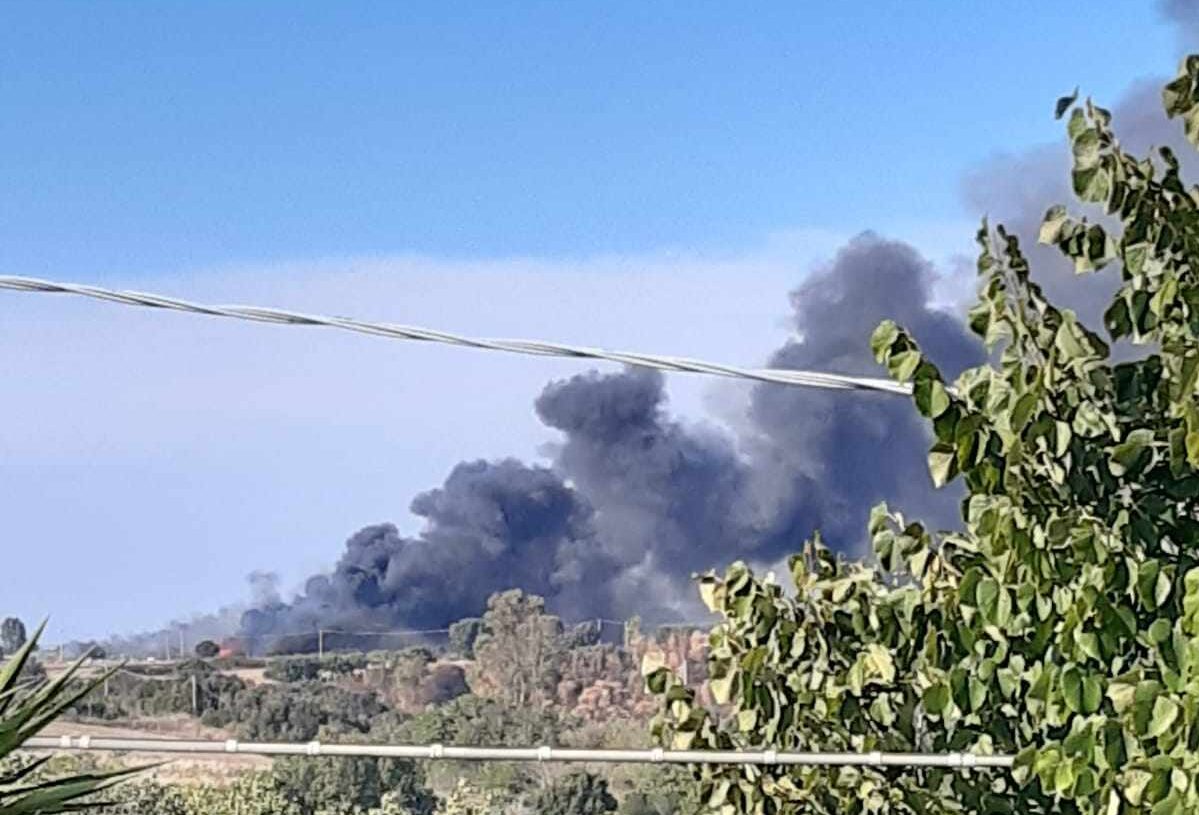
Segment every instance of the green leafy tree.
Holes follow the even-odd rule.
[[[1057,115],[1069,114],[1074,190],[1083,202],[1099,205],[1117,232],[1054,207],[1047,213],[1039,239],[1059,247],[1084,274],[1118,262],[1121,285],[1104,317],[1110,338],[1144,346],[1140,359],[1115,364],[1105,341],[1043,295],[1014,235],[979,231],[981,292],[969,324],[999,355],[995,363],[965,372],[951,387],[901,327],[885,322],[872,338],[876,356],[897,380],[911,383],[916,407],[932,424],[931,474],[938,486],[960,478],[968,490],[960,531],[936,535],[880,505],[869,524],[877,564],[844,563],[814,539],[790,563],[794,596],[739,565],[701,580],[701,595],[724,620],[711,634],[711,689],[727,716],[706,711],[667,669],[647,663],[648,685],[668,703],[655,725],[656,737],[677,747],[772,748],[791,750],[1014,753],[1014,769],[708,767],[698,771],[705,804],[727,813],[1027,813],[1173,815],[1199,811],[1199,326],[1199,189],[1183,185],[1177,158],[1166,148],[1147,160],[1123,152],[1103,108],[1061,99]],[[1164,92],[1166,113],[1183,119],[1188,140],[1199,145],[1199,56],[1191,56]]]
[[[450,624],[449,637],[450,649],[452,653],[464,659],[473,659],[475,645],[478,638],[483,629],[484,624],[482,618],[466,618]]]
[[[650,791],[634,791],[626,794],[620,804],[618,811],[621,815],[690,815],[699,809],[698,805],[688,801],[687,797],[673,792]]]
[[[500,795],[495,791],[477,787],[460,778],[455,787],[446,798],[442,807],[438,809],[439,815],[491,815],[502,810]]]
[[[108,796],[113,805],[103,811],[115,815],[235,815],[318,815],[317,811],[303,809],[281,789],[280,783],[270,772],[242,774],[229,784],[175,785],[150,781],[124,785]],[[345,810],[337,810],[338,815]]]
[[[613,795],[609,791],[607,781],[603,778],[592,773],[581,771],[574,771],[558,779],[537,794],[534,799],[532,809],[538,815],[602,815],[616,811],[618,803]]]
[[[315,758],[291,758],[276,762],[273,775],[280,793],[304,812],[348,812],[381,807],[385,795],[413,815],[430,815],[434,808],[435,800],[425,785],[423,772],[412,761],[372,758],[319,757]]]
[[[434,661],[433,655],[426,647],[407,648],[395,656],[391,662],[390,671],[391,696],[402,708],[411,709],[420,706],[422,684],[426,678],[430,666]]]
[[[475,680],[471,684],[477,692],[498,698],[514,706],[546,704],[555,698],[560,664],[564,651],[563,627],[559,618],[545,613],[543,599],[535,595],[527,595],[518,589],[494,594],[489,598],[487,611],[483,618],[484,625],[475,645]]]
[[[25,625],[18,617],[7,617],[0,625],[0,653],[9,654],[14,654],[26,643],[27,633]]]
[[[103,676],[77,689],[73,689],[73,680],[83,661],[77,662],[54,681],[23,684],[20,679],[44,628],[44,624],[34,632],[33,637],[22,644],[0,670],[0,815],[48,815],[85,809],[95,805],[86,803],[90,796],[106,790],[137,769],[108,772],[90,772],[50,778],[41,777],[49,756],[30,762],[13,763],[8,761],[30,738],[34,737],[80,699],[105,680]]]
[[[218,656],[220,652],[220,648],[218,644],[211,640],[201,640],[195,647],[194,652],[197,658],[204,659],[212,659]]]
[[[367,667],[368,661],[365,654],[329,654],[322,657],[310,655],[274,657],[268,663],[264,673],[267,678],[282,682],[304,682],[323,678],[348,676]]]
[[[550,709],[511,706],[495,699],[464,695],[398,722],[380,721],[371,730],[372,737],[382,742],[420,744],[522,746],[558,743],[566,723]],[[511,793],[522,793],[537,781],[536,767],[526,764],[506,762],[447,762],[430,762],[427,771],[434,788],[443,788],[457,778],[465,778],[476,784]]]

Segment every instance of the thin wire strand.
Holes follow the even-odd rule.
[[[568,762],[763,765],[933,767],[960,769],[985,768],[1011,768],[1013,756],[963,753],[936,754],[867,752],[822,753],[818,752],[746,751],[587,749],[560,748],[548,746],[526,747],[465,747],[442,745],[326,744],[316,741],[305,743],[267,743],[196,740],[117,738],[63,735],[34,737],[24,743],[24,748],[44,750],[86,750],[157,753],[226,754],[380,757],[437,760],[540,762]]]
[[[52,282],[28,277],[0,276],[0,289],[32,293],[71,294],[121,304],[281,325],[329,327],[393,339],[440,343],[470,348],[531,355],[604,360],[668,372],[695,373],[777,384],[839,390],[873,391],[906,396],[912,391],[908,385],[884,379],[809,371],[767,368],[751,369],[683,357],[608,350],[539,340],[476,338],[430,329],[391,323],[371,322],[339,317],[314,315],[274,308],[230,305],[206,305],[154,294],[109,289],[87,285]]]

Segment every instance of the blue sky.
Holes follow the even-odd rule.
[[[1061,139],[1051,103],[1078,83],[1099,99],[1114,100],[1131,79],[1173,70],[1176,36],[1147,3],[906,2],[860,4],[594,3],[5,3],[0,19],[0,273],[146,287],[203,298],[290,305],[489,334],[543,336],[756,363],[785,337],[786,292],[844,239],[866,227],[913,242],[936,261],[969,249],[972,216],[959,200],[962,175],[993,155]],[[6,586],[1,611],[53,615],[63,637],[142,627],[243,597],[241,576],[255,568],[276,569],[290,582],[331,563],[345,537],[365,523],[403,519],[412,494],[437,484],[457,459],[510,454],[532,459],[548,436],[528,407],[546,380],[580,370],[574,363],[507,359],[117,310],[99,305],[0,294],[0,534],[12,572],[36,577]],[[736,408],[737,390],[690,381],[670,383],[677,411],[696,420]]]
[[[1048,111],[1054,98],[1080,82],[1099,97],[1111,97],[1132,76],[1172,68],[1171,32],[1144,2],[1074,3],[909,2],[760,4],[738,12],[730,4],[560,3],[7,3],[3,12],[0,101],[7,113],[0,128],[0,267],[61,275],[160,274],[210,264],[409,251],[453,256],[588,255],[676,246],[726,251],[754,243],[766,232],[798,225],[844,229],[959,217],[956,184],[961,172],[983,155],[1058,136]]]

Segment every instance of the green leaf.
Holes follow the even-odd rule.
[[[736,673],[731,673],[722,677],[709,679],[708,685],[714,700],[718,704],[725,704],[729,703],[732,697],[732,691],[736,677]]]
[[[939,715],[945,711],[949,704],[951,696],[949,686],[943,683],[938,683],[925,690],[922,697],[924,709],[929,713],[933,715]]]
[[[1055,205],[1048,210],[1043,219],[1038,238],[1039,242],[1043,244],[1052,244],[1057,242],[1060,238],[1062,230],[1068,219],[1067,209],[1061,205]]]
[[[1083,712],[1085,708],[1083,696],[1083,675],[1077,667],[1070,667],[1063,672],[1061,683],[1063,698],[1066,705],[1072,712],[1079,713]]]
[[[1167,696],[1158,696],[1154,703],[1147,735],[1154,738],[1161,736],[1168,731],[1178,718],[1180,711],[1179,705]]]
[[[1134,806],[1139,806],[1143,799],[1145,790],[1153,778],[1152,774],[1141,770],[1132,769],[1124,772],[1123,796]]]
[[[1183,815],[1186,811],[1182,799],[1174,789],[1165,798],[1154,805],[1151,811],[1151,815]]]
[[[1081,712],[1088,714],[1094,713],[1098,711],[1102,705],[1103,691],[1100,681],[1094,676],[1089,675],[1084,677],[1082,682],[1081,705]]]
[[[948,483],[957,474],[957,458],[955,450],[934,449],[928,456],[929,469],[935,486],[941,487]]]
[[[1078,88],[1075,88],[1072,94],[1065,96],[1059,98],[1055,105],[1055,118],[1060,119],[1075,102],[1078,96]]]
[[[1153,440],[1152,430],[1139,429],[1132,432],[1126,440],[1113,448],[1109,462],[1110,473],[1118,477],[1124,475],[1137,466],[1142,460]]]
[[[749,732],[753,730],[758,720],[758,711],[755,709],[741,710],[738,714],[738,727],[743,732]]]
[[[1054,791],[1060,794],[1069,792],[1074,786],[1076,778],[1073,765],[1068,762],[1060,762],[1057,766],[1054,773]]]
[[[1113,682],[1108,685],[1107,692],[1107,696],[1112,703],[1117,713],[1124,713],[1133,703],[1135,698],[1136,684],[1128,682]]]

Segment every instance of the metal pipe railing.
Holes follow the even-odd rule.
[[[669,750],[660,749],[580,749],[545,746],[529,747],[472,747],[439,745],[401,745],[322,743],[318,741],[303,743],[273,743],[209,740],[118,738],[64,735],[32,737],[23,744],[24,749],[206,754],[238,754],[272,756],[322,756],[377,757],[436,760],[632,763],[839,766],[941,767],[959,769],[982,768],[1011,768],[1013,756],[963,753],[934,754],[867,752],[824,753],[820,752]]]

